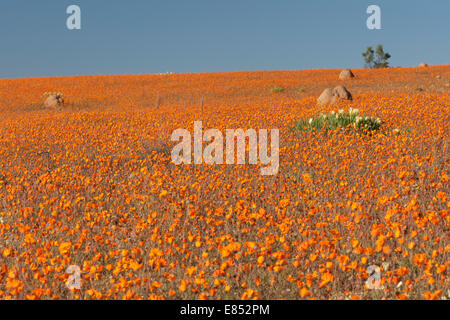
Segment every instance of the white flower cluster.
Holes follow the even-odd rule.
[[[308,118],[302,121],[299,125],[302,129],[306,128],[313,129],[319,129],[323,128],[327,129],[332,128],[339,128],[337,127],[345,128],[351,126],[359,130],[363,129],[371,131],[372,130],[376,130],[380,127],[382,123],[380,119],[378,118],[368,116],[360,115],[358,109],[349,108],[349,110],[345,111],[341,109],[337,111],[332,111],[329,113],[321,113],[316,116]]]
[[[356,125],[357,124],[364,118],[360,116],[356,116],[355,121]]]
[[[350,115],[357,114],[359,113],[359,109],[357,109],[349,108],[349,113]]]

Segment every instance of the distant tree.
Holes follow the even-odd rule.
[[[362,55],[364,57],[365,67],[368,68],[373,68],[374,58],[374,51],[371,46],[368,46],[366,52],[363,52]]]
[[[363,58],[364,56],[365,66],[367,68],[387,68],[389,64],[388,59],[392,56],[388,53],[385,53],[381,44],[379,44],[376,48],[375,52],[371,46],[367,47],[367,48],[366,52],[362,53]]]

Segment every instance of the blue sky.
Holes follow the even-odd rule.
[[[392,66],[414,66],[423,61],[432,64],[448,64],[450,55],[450,1],[446,0],[372,0],[313,0],[159,0],[2,0],[0,4],[0,78],[77,75],[82,74],[137,74],[167,72],[183,73],[252,70],[290,70],[324,68],[363,67],[362,51],[369,45],[375,46],[380,43],[392,56],[390,62]],[[66,29],[66,8],[73,4],[80,5],[82,12],[82,30],[71,30]],[[369,30],[366,26],[366,8],[372,4],[381,6],[382,30]]]

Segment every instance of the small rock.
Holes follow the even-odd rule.
[[[64,101],[62,97],[62,94],[58,93],[46,93],[45,95],[47,96],[46,100],[44,102],[44,106],[48,108],[56,108],[60,106],[64,105]]]
[[[349,100],[353,100],[351,94],[344,86],[340,85],[338,86],[337,86],[333,89],[333,93],[340,99]]]
[[[352,97],[351,93],[343,86],[336,86],[338,87],[331,88],[327,88],[322,92],[317,101],[319,105],[329,104],[333,104],[337,102],[339,100],[337,99],[346,100],[353,100]]]
[[[58,107],[58,99],[54,96],[49,96],[44,102],[44,106],[48,108],[54,108]]]
[[[336,102],[336,98],[333,94],[333,89],[331,88],[326,88],[321,94],[318,99],[317,102],[320,106],[321,105],[328,103],[334,103]]]
[[[421,62],[418,66],[419,67],[427,67],[428,66],[425,62]]]
[[[343,70],[342,70],[339,76],[339,80],[344,80],[352,78],[354,78],[354,75],[350,69],[345,69]]]

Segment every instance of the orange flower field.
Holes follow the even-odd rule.
[[[338,80],[339,70],[272,71],[227,73],[102,76],[80,76],[55,78],[0,79],[0,299],[446,299],[450,298],[448,271],[450,264],[449,132],[450,116],[450,65],[416,68],[354,69],[354,80]],[[260,174],[260,165],[174,165],[171,160],[171,132],[179,127],[193,131],[193,122],[203,120],[203,129],[280,129],[280,164],[278,174],[266,177]],[[295,121],[322,113],[351,108],[381,119],[383,124],[378,132],[369,134],[340,130],[308,132],[292,130]],[[353,100],[320,107],[315,102],[324,88],[343,84],[353,94]],[[62,92],[65,106],[55,109],[43,108],[44,92]],[[81,280],[79,288],[67,287],[75,273],[68,272],[69,266],[79,267]],[[365,283],[371,276],[369,266],[378,266],[380,280],[374,288]]]

